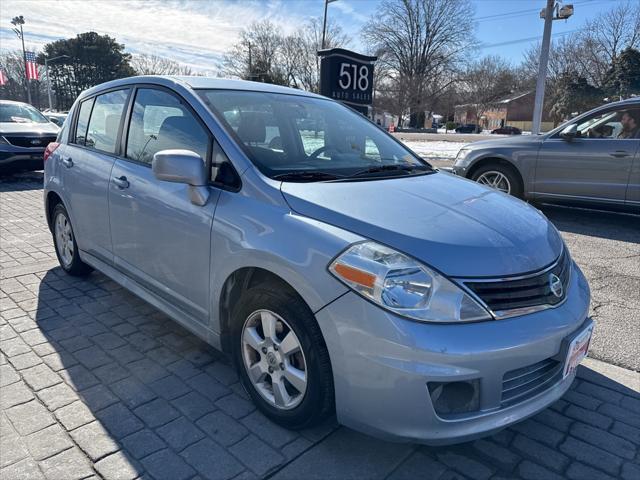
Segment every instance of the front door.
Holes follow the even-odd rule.
[[[184,102],[166,90],[153,88],[138,88],[136,93],[127,136],[125,157],[117,160],[112,170],[109,191],[110,222],[115,265],[143,287],[161,297],[199,322],[206,323],[208,319],[211,228],[219,191],[210,186],[211,195],[206,205],[198,206],[190,202],[187,185],[160,181],[154,175],[151,168],[152,157],[157,151],[169,149],[186,149],[196,152],[207,162],[211,141],[209,133]]]
[[[547,198],[589,201],[624,204],[633,160],[640,142],[637,136],[640,128],[635,119],[640,120],[640,109],[624,109],[619,107],[595,113],[578,121],[576,137],[570,140],[562,139],[558,133],[545,140],[539,150],[534,185],[534,194],[539,201]]]
[[[108,209],[108,187],[111,171],[116,158],[119,141],[119,131],[129,92],[128,88],[105,93],[81,102],[74,130],[71,134],[69,143],[61,152],[62,171],[65,196],[74,227],[76,240],[80,249],[110,264],[112,259]]]

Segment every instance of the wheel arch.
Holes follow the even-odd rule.
[[[61,203],[64,205],[64,203],[60,195],[54,191],[50,191],[46,194],[45,201],[45,213],[48,226],[51,231],[52,225],[52,215],[54,210],[57,205]]]
[[[287,281],[277,274],[264,268],[254,266],[250,267],[242,267],[229,274],[224,282],[220,291],[218,305],[220,340],[222,351],[228,354],[231,353],[231,316],[233,307],[239,300],[243,292],[255,286],[267,284],[278,289],[289,291],[303,302],[313,314],[313,311],[308,304],[296,289]]]

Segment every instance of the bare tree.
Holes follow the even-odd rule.
[[[23,55],[21,50],[5,50],[0,53],[0,69],[7,77],[7,83],[0,87],[0,98],[27,102],[27,97],[25,88],[26,76]],[[47,96],[46,87],[46,77],[43,66],[38,66],[38,71],[40,80],[29,80],[29,86],[32,96],[32,103],[36,106],[44,108]]]
[[[488,56],[469,65],[464,75],[464,79],[462,84],[465,96],[468,102],[474,106],[478,123],[480,123],[480,118],[502,98],[513,92],[515,84],[516,77],[512,68],[505,60],[498,56]]]
[[[398,108],[410,110],[412,127],[423,125],[425,104],[431,101],[447,89],[456,78],[455,73],[459,68],[467,50],[473,45],[473,8],[468,0],[383,0],[382,4],[362,30],[362,36],[370,45],[371,49],[379,52],[379,63],[388,65],[390,71],[391,83],[396,90],[404,92],[405,102],[399,102]],[[401,116],[406,112],[398,110],[397,115]]]
[[[173,60],[153,54],[140,54],[132,56],[131,64],[137,74],[142,75],[193,75],[193,71],[190,66],[183,65]]]
[[[274,24],[267,20],[253,24],[241,32],[239,41],[224,58],[222,68],[226,75],[242,78],[286,85],[311,91],[319,91],[319,63],[317,53],[321,39],[321,22],[316,18],[312,18],[296,32],[287,36]],[[350,39],[336,23],[330,22],[328,26],[326,44],[330,47],[347,45]]]

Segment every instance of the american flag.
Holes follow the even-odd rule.
[[[8,79],[7,77],[1,69],[0,71],[0,86],[4,86],[7,82],[8,84]]]
[[[26,51],[26,76],[28,80],[38,80],[38,70],[36,60],[36,56],[34,52]]]

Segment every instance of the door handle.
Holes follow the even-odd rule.
[[[622,158],[630,156],[630,155],[631,154],[626,151],[618,150],[620,151],[615,151],[615,152],[610,154],[610,156],[617,158]]]
[[[113,179],[113,183],[120,189],[125,189],[129,187],[129,183],[126,177],[125,176],[122,176],[118,177],[114,177]]]
[[[70,168],[73,167],[74,163],[72,159],[70,158],[62,158],[62,163],[66,168]]]

